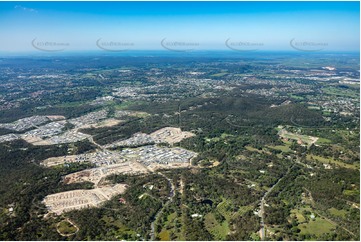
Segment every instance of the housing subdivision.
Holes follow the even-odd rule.
[[[195,157],[198,153],[181,148],[177,147],[171,148],[163,147],[159,147],[155,145],[149,145],[136,148],[126,148],[121,151],[99,150],[95,152],[83,154],[55,157],[48,158],[41,162],[43,166],[50,167],[70,163],[74,163],[89,162],[99,167],[107,167],[112,165],[119,164],[126,162],[137,162],[147,166],[154,164],[162,165],[183,164],[190,164],[191,159]]]
[[[55,166],[68,163],[74,163],[89,162],[97,166],[104,166],[125,162],[125,158],[120,155],[120,152],[116,151],[101,150],[97,150],[96,152],[82,154],[76,155],[72,155],[56,157],[52,157],[45,160],[41,162],[41,164],[47,167]]]
[[[79,132],[75,130],[70,130],[63,133],[64,134],[54,136],[48,139],[44,140],[45,142],[38,145],[49,144],[55,144],[70,143],[77,142],[83,140],[88,139],[92,136],[90,135]]]
[[[0,143],[7,142],[15,140],[20,139],[20,136],[16,134],[8,134],[0,136]]]
[[[183,131],[179,128],[171,127],[165,127],[154,132],[150,134],[140,133],[136,133],[131,137],[127,139],[123,140],[117,141],[111,144],[105,146],[106,148],[125,147],[135,147],[150,144],[166,143],[173,144],[180,142],[181,140],[195,136],[192,132]]]
[[[19,132],[27,130],[50,121],[50,119],[46,116],[33,116],[29,117],[23,118],[11,123],[2,123],[0,124],[0,128],[8,129],[11,130]]]
[[[96,207],[100,205],[104,202],[108,200],[112,197],[116,195],[124,193],[127,187],[127,184],[117,184],[113,186],[107,186],[99,187],[94,189],[86,190],[76,190],[58,193],[49,195],[44,198],[43,202],[48,210],[52,213],[54,213],[59,215],[65,212],[76,209],[80,209],[92,207]]]
[[[127,139],[123,140],[117,141],[111,144],[105,146],[105,148],[126,147],[135,147],[148,144],[154,144],[155,142],[153,138],[149,135],[144,133],[135,133],[133,136]]]
[[[24,134],[20,136],[25,140],[28,138],[26,137],[37,137],[42,139],[54,136],[59,134],[62,133],[65,127],[66,121],[64,120],[62,121],[52,122],[45,125],[41,126],[38,128],[24,133]]]
[[[116,112],[115,110],[114,117],[115,117],[119,118],[129,116],[134,115],[134,112],[125,110],[117,110]]]
[[[23,139],[29,143],[30,143],[37,146],[47,145],[51,145],[68,143],[72,143],[80,141],[87,139],[89,139],[91,136],[87,134],[84,134],[75,130],[69,130],[71,131],[67,131],[60,135],[56,135],[47,139],[43,139],[37,136],[26,135],[22,135],[22,139]]]
[[[108,112],[106,109],[94,112],[92,112],[87,114],[76,118],[70,119],[67,121],[75,126],[75,128],[79,128],[84,126],[86,125],[95,124],[101,120],[107,118]]]
[[[155,145],[144,146],[139,148],[133,149],[124,149],[121,151],[121,155],[128,157],[134,161],[138,162],[153,170],[160,168],[185,167],[189,166],[192,159],[197,156],[197,153],[182,148],[174,147],[176,148],[159,147]]]
[[[170,127],[167,127],[160,129],[150,134],[150,135],[156,143],[161,143],[163,142],[171,144],[177,143],[184,139],[189,138],[194,136],[196,135],[190,132],[184,131],[183,132],[180,128]]]
[[[41,163],[46,166],[51,166],[76,162],[83,162],[87,161],[96,165],[97,167],[69,174],[64,177],[63,182],[67,184],[71,183],[84,182],[88,181],[94,183],[96,189],[88,190],[79,190],[71,191],[49,195],[43,201],[50,212],[60,214],[66,211],[85,208],[99,205],[113,196],[121,193],[125,191],[127,185],[122,185],[122,189],[101,185],[104,178],[113,174],[141,174],[155,171],[162,168],[172,168],[189,167],[191,159],[195,157],[197,153],[180,148],[174,148],[158,147],[155,145],[149,145],[138,148],[127,148],[120,151],[99,150],[95,152],[87,154],[48,158]]]

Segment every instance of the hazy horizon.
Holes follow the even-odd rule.
[[[100,51],[105,52],[150,51],[167,50],[177,52],[206,51],[237,51],[241,52],[260,51],[299,51],[312,52],[316,51],[359,52],[360,35],[359,10],[359,2],[0,2],[0,34],[4,37],[0,41],[0,53],[53,52],[77,52]]]

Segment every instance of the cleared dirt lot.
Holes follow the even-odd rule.
[[[111,118],[110,119],[106,119],[101,121],[94,124],[87,124],[79,127],[79,129],[96,128],[109,127],[114,126],[124,121],[120,120]]]
[[[113,196],[124,193],[126,189],[127,185],[125,184],[118,184],[114,186],[106,186],[93,189],[89,190],[76,190],[59,193],[54,194],[46,196],[43,202],[46,206],[50,212],[55,213],[59,215],[64,212],[76,209],[81,209],[91,207],[96,207],[105,201],[109,200]]]
[[[166,164],[159,164],[155,163],[153,164],[152,164],[147,167],[150,171],[154,172],[160,169],[172,169],[183,168],[187,168],[191,166],[190,163],[171,163],[164,165]]]
[[[59,115],[50,115],[45,117],[49,118],[52,122],[53,121],[62,120],[67,119],[63,116]]]
[[[165,142],[171,144],[177,143],[184,139],[194,136],[196,135],[192,133],[187,131],[181,131],[181,129],[180,128],[170,127],[166,127],[161,129],[160,129],[150,134],[150,135],[154,140],[157,143],[161,143]]]
[[[22,139],[27,142],[34,145],[48,145],[51,143],[49,142],[48,142],[39,137],[35,136],[23,136]]]
[[[147,169],[142,166],[141,164],[133,162],[123,162],[125,163],[111,165],[107,166],[90,169],[88,169],[67,175],[64,178],[64,183],[71,184],[69,183],[74,183],[88,181],[93,183],[97,186],[102,179],[112,174],[137,174],[148,173]]]
[[[76,162],[77,155],[66,155],[68,156],[52,157],[51,157],[47,159],[42,161],[41,164],[42,165],[48,167],[56,166],[62,164],[67,163],[71,163]]]

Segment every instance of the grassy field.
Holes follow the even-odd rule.
[[[317,236],[330,232],[333,228],[334,230],[335,226],[326,220],[318,217],[317,217],[313,220],[311,220],[307,223],[302,224],[298,225],[298,226],[301,231],[300,233],[303,234],[312,234]]]
[[[308,106],[307,108],[311,110],[320,110],[320,107],[316,106]]]
[[[323,144],[329,144],[333,142],[329,139],[325,138],[320,138],[320,136],[316,142],[316,144],[322,145]]]
[[[312,139],[309,136],[305,135],[297,134],[289,132],[286,132],[280,135],[283,139],[284,138],[295,140],[297,141],[300,140],[302,141],[302,143],[310,144],[312,143]]]
[[[247,212],[248,211],[252,209],[252,206],[241,206],[238,210],[237,212],[232,212],[231,209],[231,201],[227,200],[223,198],[223,201],[217,205],[217,210],[228,222],[233,218],[236,216],[241,216]]]
[[[60,222],[59,223],[57,227],[59,232],[65,235],[69,235],[74,233],[77,232],[77,229],[70,223],[66,220],[64,220]]]
[[[360,167],[355,164],[348,164],[341,161],[335,160],[331,158],[327,158],[315,155],[309,155],[308,153],[307,158],[309,160],[313,159],[312,158],[317,161],[326,164],[335,164],[341,167],[342,167],[350,169],[360,169],[358,168]]]
[[[327,94],[332,95],[344,97],[357,98],[359,97],[359,91],[354,89],[344,89],[332,87],[326,87],[322,89],[323,92]]]
[[[78,102],[66,102],[59,104],[55,105],[55,107],[63,108],[72,107],[77,107],[85,104],[87,102],[80,101],[76,101]]]
[[[169,233],[168,231],[163,229],[159,234],[159,237],[161,241],[169,241],[170,239]]]
[[[279,131],[279,136],[284,139],[282,140],[286,145],[289,145],[293,142],[289,142],[292,140],[296,141],[300,141],[304,144],[310,145],[315,142],[317,142],[320,138],[320,143],[331,143],[332,141],[327,139],[315,137],[313,136],[299,134],[290,132],[283,128],[283,126],[279,126],[275,129],[278,131]],[[285,139],[287,139],[287,140],[283,140]]]
[[[276,146],[266,146],[269,148],[279,150],[286,153],[289,152],[293,151],[289,148],[289,145],[278,145]]]
[[[327,210],[329,211],[331,215],[338,217],[340,217],[345,218],[347,213],[347,211],[343,210],[339,210],[335,208],[331,208]]]
[[[129,228],[123,224],[118,220],[111,217],[105,216],[104,216],[100,219],[105,222],[107,226],[116,227],[118,228],[118,232],[120,236],[120,238],[126,234],[130,237],[136,238],[136,232]]]
[[[222,73],[217,73],[210,76],[214,77],[221,77],[228,74],[227,72],[220,72]]]
[[[344,195],[349,196],[359,196],[360,194],[361,193],[357,190],[344,190],[343,193]]]
[[[252,209],[252,206],[242,206],[234,215],[235,216],[237,215],[241,216],[247,212]]]
[[[223,215],[228,222],[230,220],[232,216],[232,212],[230,210],[230,206],[231,202],[223,198],[223,201],[217,205],[217,209],[220,214],[222,214],[222,217]]]
[[[218,222],[215,217],[213,213],[208,213],[205,217],[205,226],[208,231],[213,235],[216,240],[225,240],[227,235],[230,231],[229,227],[228,226],[228,222],[225,220],[221,223]]]
[[[291,215],[295,215],[299,223],[304,223],[306,220],[304,216],[302,215],[301,210],[296,209],[292,209],[294,210],[291,210]]]
[[[145,103],[142,101],[125,101],[120,104],[116,104],[112,106],[117,110],[125,110],[131,108],[133,106],[135,106],[140,105]]]
[[[330,113],[332,112],[323,110],[322,113],[324,116],[329,116],[332,114]]]
[[[294,94],[290,94],[292,95],[288,95],[292,98],[298,100],[304,100],[304,97],[295,95]]]
[[[258,152],[259,153],[263,153],[263,151],[261,150],[259,150],[253,147],[249,146],[245,146],[245,148],[249,151]]]
[[[217,142],[223,139],[227,139],[225,138],[235,136],[230,134],[224,133],[222,133],[221,136],[212,138],[205,138],[205,141],[208,142]]]
[[[176,220],[181,218],[177,217],[177,212],[170,213],[167,217],[166,221],[162,225],[162,229],[158,236],[159,237],[161,241],[169,241],[170,239],[171,234],[174,234],[178,239],[179,240],[184,240],[181,232],[178,232],[176,228]]]

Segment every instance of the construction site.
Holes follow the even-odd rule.
[[[76,190],[58,193],[46,196],[43,201],[49,211],[56,214],[60,215],[64,212],[76,209],[80,209],[92,207],[96,207],[108,200],[112,197],[116,195],[124,193],[126,189],[127,185],[125,184],[117,184],[113,186],[105,186],[93,189],[87,190]]]
[[[194,136],[192,132],[183,132],[180,128],[166,127],[149,134],[135,134],[127,140],[120,141],[116,142],[111,145],[103,146],[98,145],[99,149],[94,152],[75,155],[69,155],[57,157],[51,157],[39,163],[45,167],[64,166],[68,166],[73,163],[90,163],[96,167],[69,174],[63,177],[63,183],[68,184],[86,182],[90,182],[94,184],[94,189],[86,190],[76,190],[47,195],[43,201],[49,212],[59,214],[71,210],[97,206],[108,200],[113,196],[123,193],[126,189],[127,184],[118,184],[114,186],[109,185],[105,180],[107,176],[115,174],[123,174],[136,175],[154,172],[160,169],[184,168],[191,166],[191,160],[198,155],[197,153],[178,147],[160,147],[156,143],[167,143],[172,144],[177,143],[186,138]],[[113,148],[120,144],[125,144],[138,139],[144,146],[133,148],[127,148],[120,150],[107,150],[111,147]],[[144,138],[148,142],[142,142]],[[78,125],[78,120],[76,120],[75,124]],[[54,136],[53,139],[58,136]]]

